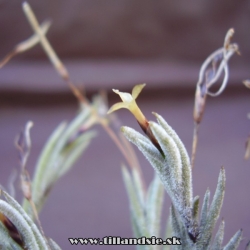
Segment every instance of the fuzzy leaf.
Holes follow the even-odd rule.
[[[145,137],[133,129],[132,129],[128,127],[122,127],[121,130],[122,132],[128,140],[135,144],[138,148],[144,155],[159,176],[167,192],[175,206],[178,206],[177,198],[176,197],[177,193],[171,185],[170,180],[170,175],[169,168],[166,168],[164,164],[164,160],[162,156],[156,147],[150,142],[148,138]]]
[[[130,175],[126,167],[122,165],[122,172],[123,178],[127,192],[129,198],[130,208],[131,217],[133,228],[134,234],[135,232],[135,237],[141,237],[143,236],[147,237],[151,237],[149,230],[148,230],[145,216],[144,209],[141,204],[137,197],[135,187],[133,183]],[[139,247],[136,249],[153,250],[155,246],[149,245],[142,248]]]
[[[136,218],[134,218],[134,215],[130,209],[130,216],[132,227],[134,237],[138,238],[141,237],[141,233],[137,223],[136,220]]]
[[[196,221],[198,221],[199,211],[199,196],[195,196],[197,197],[194,197],[193,206],[193,219]]]
[[[236,250],[238,247],[240,243],[242,236],[242,230],[238,230],[240,231],[237,231],[235,235],[231,238],[227,245],[222,249],[224,250]]]
[[[201,229],[204,228],[204,227],[206,223],[208,210],[209,208],[209,204],[210,192],[208,188],[204,196],[202,208],[201,213],[200,227]]]
[[[220,173],[217,186],[211,205],[210,209],[208,213],[206,223],[204,227],[201,231],[200,236],[197,242],[197,249],[205,249],[209,244],[210,239],[211,241],[212,232],[215,226],[217,220],[219,216],[223,201],[225,190],[225,171],[223,167],[222,166]]]
[[[153,133],[161,147],[164,153],[165,157],[165,164],[167,168],[168,166],[171,175],[171,179],[173,187],[177,189],[178,192],[182,183],[182,176],[181,178],[182,173],[181,158],[179,150],[175,142],[166,132],[161,126],[153,122],[149,122],[149,125]]]
[[[28,223],[18,211],[6,202],[2,200],[0,200],[0,212],[4,214],[15,226],[22,237],[24,242],[27,249],[38,250],[39,250],[39,247],[36,241],[35,235],[34,235],[32,230]]]
[[[158,122],[166,132],[174,141],[179,150],[181,156],[182,166],[182,178],[184,189],[184,195],[186,202],[186,206],[192,207],[191,206],[192,202],[193,198],[192,199],[193,194],[192,187],[192,170],[189,157],[186,149],[184,145],[177,134],[172,128],[164,119],[163,117],[156,113],[152,113],[156,116]]]
[[[94,133],[91,131],[86,132],[83,134],[78,136],[79,129],[83,124],[87,123],[91,112],[89,108],[85,108],[84,110],[80,111],[78,115],[67,125],[64,123],[58,126],[49,139],[46,144],[39,158],[36,168],[35,173],[32,184],[32,198],[36,206],[38,213],[44,205],[49,193],[56,181],[72,167],[75,162],[81,155],[88,145],[90,141],[94,136]],[[24,201],[23,206],[26,211],[32,214],[29,203],[25,200]]]
[[[154,178],[150,185],[148,192],[146,210],[147,208],[147,222],[151,236],[160,237],[161,219],[161,213],[163,204],[164,194],[164,188],[157,174],[155,174]]]
[[[142,207],[145,208],[145,197],[143,185],[140,174],[139,175],[138,169],[134,168],[133,167],[132,173],[133,181],[135,189],[136,194],[139,202],[140,202]]]
[[[224,220],[222,220],[217,233],[215,236],[215,238],[213,244],[211,248],[211,250],[220,250],[222,245],[224,234],[225,223]]]
[[[166,156],[165,160],[156,147],[145,137],[144,137],[133,129],[125,127],[122,127],[122,131],[128,140],[129,140],[135,144],[148,160],[159,176],[167,192],[170,197],[173,204],[181,216],[184,223],[189,230],[190,236],[197,237],[198,232],[196,226],[192,220],[192,212],[190,207],[185,207],[185,200],[183,197],[183,192],[182,179],[177,180],[178,176],[176,168],[179,168],[178,164],[181,164],[180,155],[177,147],[175,143],[158,124],[149,122],[150,127],[154,135],[160,144]],[[168,166],[172,164],[172,167]]]
[[[9,233],[3,224],[0,221],[0,249],[9,250],[23,250],[23,248],[18,245],[10,236]]]
[[[72,143],[71,149],[68,153],[68,154],[64,156],[65,160],[59,172],[59,178],[65,174],[74,164],[88,146],[93,138],[97,135],[96,134],[94,131],[88,131],[90,132],[86,132],[76,140]]]
[[[132,219],[135,220],[137,227],[140,231],[140,237],[144,236],[148,236],[150,235],[147,229],[147,226],[146,221],[144,215],[144,210],[137,198],[135,188],[132,181],[131,177],[126,167],[124,165],[122,168],[122,172],[123,178],[127,192],[129,199],[130,206],[130,210],[132,215]]]
[[[173,205],[172,204],[170,211],[171,221],[173,233],[173,236],[180,238],[181,242],[182,245],[178,246],[175,246],[179,249],[185,250],[189,250],[194,249],[193,243],[191,242],[187,233],[186,227],[183,224],[183,222],[175,209]]]
[[[51,161],[54,163],[60,153],[63,153],[63,151],[68,143],[69,139],[76,133],[77,133],[78,129],[86,122],[90,114],[90,110],[86,108],[77,115],[68,125],[62,135],[58,140],[52,152]]]
[[[36,239],[36,241],[40,249],[48,249],[45,239],[43,237],[35,224],[23,209],[16,200],[15,200],[9,195],[5,192],[3,191],[4,196],[8,203],[15,209],[19,212],[28,224],[30,227]]]
[[[174,234],[172,229],[171,220],[171,214],[169,214],[168,219],[166,225],[165,239],[172,237]],[[171,250],[171,246],[169,245],[164,245],[162,248],[162,250]]]
[[[195,241],[197,237],[198,233],[198,229],[196,223],[193,221],[191,207],[185,205],[188,203],[186,201],[182,178],[182,166],[180,152],[176,144],[173,139],[169,136],[161,126],[153,122],[149,122],[150,127],[153,133],[160,145],[165,155],[163,172],[161,170],[161,181],[165,180],[165,182],[168,177],[171,180],[168,180],[172,188],[172,192],[174,193],[174,199],[172,199],[173,204],[180,215],[185,225],[188,229],[189,234],[191,238]],[[170,177],[166,173],[168,169],[170,173]]]
[[[41,190],[43,185],[43,176],[49,166],[50,159],[53,149],[54,148],[56,144],[58,139],[62,136],[63,131],[65,130],[66,124],[67,123],[61,123],[54,131],[47,141],[38,160],[36,168],[34,177],[32,183],[32,198],[34,202],[36,205],[37,210],[39,211],[39,201],[41,200],[42,192]],[[25,199],[23,203],[23,207],[27,213],[29,206],[29,202]]]
[[[48,241],[50,248],[50,250],[61,250],[61,249],[57,243],[50,238],[49,237]]]

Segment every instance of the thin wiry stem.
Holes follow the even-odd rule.
[[[29,121],[26,125],[24,130],[19,136],[16,142],[16,146],[19,151],[20,162],[21,170],[21,176],[20,174],[21,180],[21,187],[24,197],[28,200],[31,205],[36,220],[42,235],[43,236],[48,248],[50,249],[49,245],[48,243],[44,232],[38,215],[37,210],[32,198],[32,190],[30,176],[26,168],[27,161],[30,154],[31,146],[30,130],[33,126],[33,122]]]
[[[194,167],[194,163],[196,155],[198,140],[198,134],[199,128],[199,124],[195,122],[194,126],[193,139],[192,149],[191,164],[193,170]]]
[[[31,37],[15,46],[15,47],[11,52],[6,55],[4,59],[0,62],[0,68],[1,68],[7,64],[11,59],[17,55],[26,51],[30,49],[39,43],[39,38],[37,34],[35,34],[31,36]],[[48,30],[51,25],[51,22],[47,20],[43,22],[40,27],[41,31],[44,35],[46,34]]]
[[[34,31],[38,36],[40,40],[42,46],[44,50],[48,56],[51,62],[59,74],[67,83],[72,92],[78,100],[79,101],[86,104],[86,100],[81,93],[72,82],[69,76],[68,72],[66,68],[59,58],[50,44],[48,40],[40,28],[39,24],[30,6],[27,2],[23,2],[23,10],[28,20]]]

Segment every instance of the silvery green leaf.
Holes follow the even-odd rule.
[[[73,136],[84,123],[85,120],[86,122],[89,117],[91,111],[87,108],[83,109],[85,110],[79,112],[75,118],[70,122],[63,133],[63,134],[58,140],[52,152],[53,152],[51,158],[52,162],[57,158],[58,154],[60,154],[67,144],[68,140]]]
[[[198,221],[199,211],[199,196],[195,196],[197,197],[194,197],[193,204],[193,212],[192,210],[193,214],[192,216],[195,221]]]
[[[133,168],[132,173],[133,181],[135,189],[136,194],[138,198],[138,200],[141,204],[142,207],[145,208],[145,193],[141,177],[139,173],[137,168]]]
[[[50,238],[49,237],[48,241],[50,248],[50,250],[61,250],[61,249],[57,243]]]
[[[215,226],[217,220],[219,216],[223,201],[225,190],[225,170],[222,166],[220,173],[216,190],[209,210],[207,217],[206,223],[204,227],[205,228],[201,228],[200,236],[197,242],[197,249],[205,249],[209,244],[210,239],[211,241],[212,232]]]
[[[161,219],[161,215],[163,203],[164,195],[164,188],[157,174],[155,174],[153,181],[152,181],[148,190],[147,197],[147,204],[146,208],[147,214],[147,222],[151,236],[160,237]]]
[[[122,166],[122,172],[123,178],[127,192],[129,199],[130,206],[130,210],[132,214],[132,219],[135,220],[137,227],[140,231],[140,237],[144,236],[148,236],[150,235],[148,231],[143,207],[142,207],[140,201],[139,203],[138,198],[136,194],[135,188],[132,181],[130,174],[125,166]]]
[[[87,132],[86,132],[73,142],[70,149],[68,153],[64,155],[65,160],[62,165],[60,171],[59,169],[59,174],[58,178],[59,178],[65,174],[74,164],[88,146],[92,139],[93,138],[97,135],[96,134],[94,131],[89,131]]]
[[[242,230],[238,230],[240,231],[237,231],[235,235],[231,238],[227,245],[222,249],[224,250],[236,250],[238,247],[240,243],[242,236]]]
[[[151,237],[149,230],[148,231],[145,215],[145,211],[137,197],[135,187],[133,183],[132,179],[126,167],[122,165],[122,172],[123,178],[127,192],[129,198],[130,208],[131,218],[134,232],[136,233],[135,237],[140,237],[144,236],[149,238],[150,237]],[[146,245],[142,248],[137,249],[153,250],[155,246],[151,245]]]
[[[174,142],[158,124],[154,123],[149,123],[152,131],[154,135],[160,144],[166,156],[173,154],[175,156],[169,156],[164,159],[156,147],[146,138],[134,130],[130,128],[126,127],[122,127],[122,131],[127,139],[134,143],[144,155],[148,160],[159,176],[167,192],[170,197],[172,202],[184,221],[184,223],[189,229],[189,233],[195,237],[197,236],[197,229],[192,219],[192,213],[190,207],[185,207],[185,200],[183,197],[183,192],[182,179],[176,180],[178,170],[177,172],[175,169],[176,165],[169,167],[169,164],[174,164],[174,159],[176,159],[177,165],[181,164],[180,155],[177,147]],[[165,137],[161,140],[160,137]]]
[[[142,236],[141,235],[140,230],[136,221],[136,218],[134,218],[134,213],[133,215],[132,211],[130,211],[130,216],[132,227],[134,237],[138,238]]]
[[[42,198],[43,194],[42,188],[44,185],[43,183],[45,182],[43,176],[47,169],[50,165],[50,160],[52,152],[58,140],[62,135],[65,129],[66,125],[66,123],[61,123],[54,131],[45,144],[45,145],[39,158],[37,163],[34,177],[32,183],[32,198],[35,204],[38,211],[40,210],[40,206],[39,203]],[[23,203],[23,207],[27,213],[29,206],[29,202],[25,199]]]
[[[171,180],[169,168],[167,168],[164,164],[164,160],[162,156],[156,147],[151,143],[149,139],[145,137],[133,129],[128,127],[122,127],[121,130],[122,132],[128,140],[135,144],[138,148],[144,155],[159,176],[167,192],[175,206],[179,206],[178,199],[180,198],[176,197],[178,194],[171,185],[170,180]]]
[[[168,219],[166,225],[165,239],[172,237],[174,234],[172,229],[171,220],[171,214],[169,214]],[[169,245],[163,245],[162,250],[171,250],[171,246]]]
[[[172,204],[170,211],[171,221],[171,222],[173,234],[172,236],[174,236],[180,238],[181,242],[181,245],[179,246],[175,246],[177,249],[188,250],[194,249],[194,245],[193,244],[189,238],[186,228],[176,210]]]
[[[156,113],[152,113],[156,116],[158,122],[166,132],[169,136],[170,135],[176,144],[179,150],[181,156],[182,166],[182,178],[184,189],[184,195],[186,202],[186,206],[191,207],[192,202],[193,198],[192,199],[193,194],[192,187],[192,170],[189,157],[186,149],[184,145],[175,131],[168,124],[163,117]]]
[[[37,163],[34,176],[32,184],[32,199],[36,206],[38,212],[40,211],[51,189],[57,180],[71,168],[76,161],[81,155],[88,145],[90,141],[94,136],[94,132],[90,131],[78,135],[79,130],[81,126],[87,122],[90,117],[90,112],[91,112],[89,108],[84,108],[86,109],[80,111],[78,114],[68,125],[64,123],[58,126],[49,139],[46,144],[41,154]],[[27,201],[24,200],[23,206],[25,210],[31,214],[30,206]]]
[[[0,222],[0,249],[7,250],[23,250],[23,248],[18,245],[10,236],[4,225]]]
[[[204,196],[202,208],[201,213],[200,227],[201,229],[204,228],[204,227],[206,223],[208,210],[209,208],[209,204],[210,192],[208,188]]]
[[[164,164],[169,170],[171,176],[171,180],[173,188],[177,190],[179,192],[181,192],[180,188],[182,185],[182,165],[180,153],[178,148],[174,140],[167,133],[161,126],[156,123],[152,122],[149,122],[149,125],[153,133],[161,147],[165,155]],[[182,196],[181,193],[180,196]]]
[[[3,190],[3,194],[6,200],[16,211],[20,213],[20,214],[23,218],[28,224],[30,227],[30,228],[36,239],[36,243],[37,243],[40,249],[48,249],[48,247],[44,238],[41,234],[34,222],[31,219],[19,204],[16,200],[15,200],[9,195],[5,192]]]
[[[213,250],[220,250],[222,247],[222,245],[224,234],[225,223],[224,220],[222,220],[216,235],[215,234],[215,238],[213,244],[210,249]]]
[[[164,167],[160,173],[160,177],[163,182],[169,182],[169,185],[171,185],[173,196],[172,202],[182,219],[189,231],[190,237],[196,238],[198,233],[198,229],[196,223],[192,219],[192,214],[191,207],[186,206],[186,200],[184,196],[185,193],[184,190],[182,178],[182,166],[180,153],[178,148],[176,144],[173,139],[169,136],[161,126],[153,122],[149,122],[149,125],[153,133],[161,147],[165,155],[164,163]],[[166,174],[169,169],[170,175]]]
[[[133,214],[131,211],[130,213],[131,217],[130,215],[131,220],[133,235],[135,238],[139,238],[142,237],[141,232],[140,234],[140,229],[139,229]],[[136,249],[139,250],[143,250],[146,248],[142,245],[136,245]]]
[[[2,200],[0,200],[0,212],[2,213],[14,224],[18,231],[21,235],[27,249],[38,250],[40,249],[36,241],[36,239],[31,228],[27,222],[19,212],[9,204],[6,202]]]
[[[51,165],[48,164],[50,160],[53,150],[59,138],[63,136],[63,133],[65,129],[67,124],[65,123],[61,123],[54,131],[49,138],[45,144],[45,145],[39,158],[37,163],[36,170],[33,182],[33,186],[32,188],[35,195],[36,189],[36,187],[40,186],[40,183],[44,181],[43,180],[42,176],[45,171],[46,173],[47,168]]]

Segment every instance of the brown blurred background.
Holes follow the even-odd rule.
[[[242,55],[233,57],[230,62],[230,75],[229,86],[219,98],[208,98],[205,116],[201,128],[195,169],[193,174],[194,184],[194,195],[199,195],[202,199],[207,187],[214,193],[220,166],[225,165],[227,177],[225,200],[221,215],[226,220],[225,243],[239,228],[243,228],[242,250],[250,238],[250,197],[248,193],[250,170],[249,162],[243,159],[245,142],[250,130],[250,121],[245,117],[250,110],[250,91],[243,86],[242,80],[250,78],[250,30],[250,0],[234,0],[207,1],[189,0],[184,1],[116,0],[93,0],[51,1],[29,1],[40,22],[49,17],[54,21],[47,36],[58,54],[65,63],[74,82],[79,86],[84,85],[89,97],[100,89],[107,90],[111,106],[119,98],[111,92],[112,87],[129,92],[135,84],[146,82],[147,86],[138,99],[139,105],[149,119],[154,119],[150,111],[159,112],[178,133],[189,151],[191,151],[193,123],[192,116],[194,93],[200,66],[206,57],[222,45],[228,28],[235,27],[235,35],[233,40],[239,44]],[[42,224],[47,235],[53,238],[64,249],[73,249],[68,243],[68,237],[93,237],[116,236],[127,237],[132,236],[130,225],[128,201],[121,175],[120,163],[125,161],[116,147],[101,128],[96,127],[99,133],[73,170],[58,182],[41,214]],[[41,47],[37,47],[14,59],[0,71],[0,152],[1,166],[0,183],[6,187],[8,177],[14,168],[18,169],[18,158],[13,143],[15,136],[30,118],[35,124],[32,133],[33,146],[28,168],[32,172],[38,156],[47,138],[56,126],[63,120],[73,119],[78,105],[64,82],[60,79],[47,59]],[[0,0],[0,58],[4,57],[16,44],[28,38],[33,33],[22,11],[21,2],[16,0]],[[137,124],[125,109],[118,113],[121,123],[139,129]],[[137,150],[147,183],[152,179],[153,172],[150,166]],[[168,213],[169,199],[167,195],[163,218],[164,227]],[[104,246],[92,247],[86,245],[84,249],[104,249]],[[129,247],[115,246],[114,250]],[[102,175],[96,175],[97,170],[101,169]],[[81,245],[74,249],[83,249]]]

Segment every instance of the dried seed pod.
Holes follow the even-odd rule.
[[[198,124],[200,123],[203,117],[204,112],[205,108],[206,98],[206,85],[204,84],[200,85],[197,85],[196,90],[195,96],[194,113],[193,112],[194,121]]]

